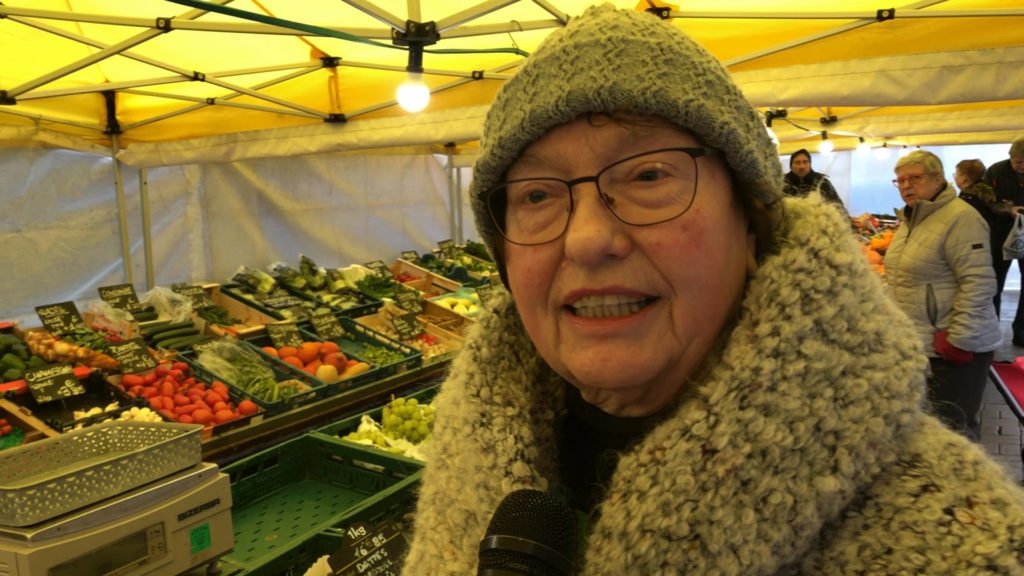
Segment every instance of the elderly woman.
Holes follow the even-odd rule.
[[[992,303],[997,288],[992,263],[989,228],[982,216],[966,202],[958,199],[951,185],[944,180],[942,161],[929,151],[916,150],[897,161],[894,181],[906,206],[896,214],[902,221],[886,253],[885,262],[888,283],[899,306],[911,319],[930,357],[931,372],[928,378],[929,397],[935,410],[950,426],[976,440],[980,438],[979,419],[983,394],[994,351],[1002,342],[1000,327]]]
[[[607,5],[591,8],[547,39],[499,93],[486,121],[471,191],[478,230],[496,258],[507,291],[493,298],[437,395],[432,457],[424,472],[405,575],[464,575],[476,573],[480,546],[497,505],[512,491],[532,487],[566,500],[580,517],[576,573],[592,575],[657,574],[885,574],[1022,573],[1024,495],[980,449],[924,412],[921,405],[926,359],[910,322],[888,297],[851,238],[848,223],[816,197],[782,200],[779,158],[756,114],[718,62],[671,24],[646,13],[619,11]],[[529,529],[544,532],[544,518]]]

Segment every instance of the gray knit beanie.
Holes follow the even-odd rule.
[[[591,7],[545,39],[519,72],[501,88],[485,119],[480,156],[476,162],[470,191],[478,232],[498,262],[504,279],[504,265],[496,247],[502,241],[489,215],[483,192],[501,183],[508,168],[529,145],[551,129],[590,113],[630,113],[665,118],[688,130],[708,146],[721,150],[734,177],[734,184],[757,233],[759,254],[771,248],[781,204],[782,171],[776,150],[758,116],[723,67],[713,56],[673,25],[651,14],[619,9],[609,4]]]

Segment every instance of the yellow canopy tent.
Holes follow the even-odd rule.
[[[410,248],[426,249],[446,235],[462,239],[465,177],[456,167],[467,165],[495,91],[550,32],[593,2],[585,0],[483,0],[477,3],[436,0],[2,0],[0,15],[0,265],[0,317],[31,316],[33,304],[94,297],[96,287],[144,277],[147,288],[179,281],[226,280],[239,264],[259,266],[303,252],[326,266],[365,261]],[[818,143],[825,131],[839,150],[851,148],[862,139],[875,146],[1005,143],[1024,133],[1024,9],[1018,0],[899,0],[892,11],[864,1],[679,0],[661,14],[704,44],[726,64],[780,139],[780,155]],[[433,97],[425,110],[411,115],[395,105],[395,90],[408,76],[409,64],[420,64]],[[650,9],[647,0],[614,0],[625,9]],[[449,154],[443,169],[431,153]],[[137,167],[138,178],[126,176],[122,166]]]
[[[0,141],[32,141],[52,146],[118,148],[125,163],[142,166],[345,149],[472,142],[496,89],[549,32],[593,2],[577,0],[489,0],[476,4],[438,0],[375,3],[367,0],[132,0],[6,0],[0,7],[0,52],[7,56],[0,68]],[[925,145],[1006,142],[1024,131],[1024,85],[1018,73],[1024,63],[1024,10],[1018,0],[944,0],[900,1],[890,10],[864,0],[836,0],[816,5],[796,1],[688,0],[661,13],[705,45],[732,70],[751,102],[772,117],[782,153],[817,142],[825,131],[839,149],[854,147],[862,137],[870,144]],[[423,78],[434,94],[426,111],[412,116],[395,105],[395,90],[408,76],[410,45],[423,37]],[[619,0],[613,3],[638,10],[665,3]]]

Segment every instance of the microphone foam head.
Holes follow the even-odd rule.
[[[488,527],[480,555],[480,568],[507,568],[514,565],[523,565],[521,574],[563,574],[568,572],[547,565],[546,559],[553,559],[556,566],[559,560],[571,563],[576,551],[576,514],[564,503],[547,492],[531,489],[520,489],[508,494],[495,511]],[[540,551],[530,548],[520,549],[514,540],[521,540],[531,544],[539,545]],[[549,551],[554,552],[563,558],[551,558]]]

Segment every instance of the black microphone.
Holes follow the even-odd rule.
[[[576,518],[574,512],[564,503],[546,492],[532,489],[521,489],[512,492],[505,497],[494,512],[485,536],[480,545],[479,556],[478,576],[568,576],[572,573],[573,559],[576,554]]]

